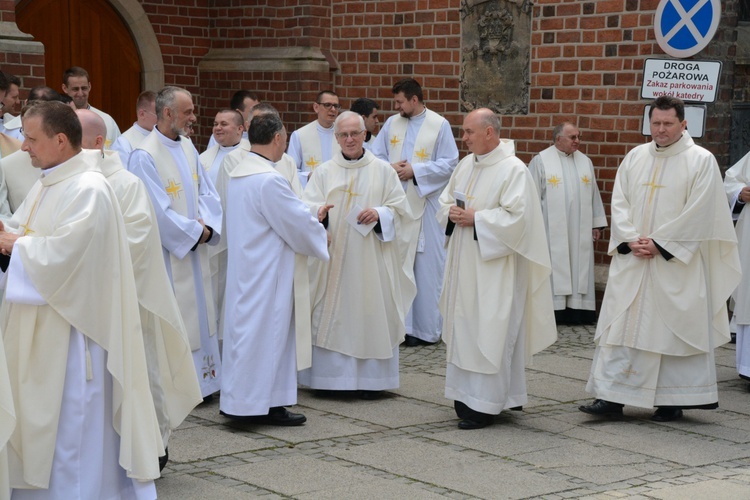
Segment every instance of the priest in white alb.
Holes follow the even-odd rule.
[[[222,214],[220,201],[213,184],[200,164],[197,151],[187,136],[190,127],[196,121],[191,93],[178,87],[165,87],[156,95],[157,124],[151,133],[130,156],[128,169],[143,180],[149,192],[156,215],[163,249],[164,260],[188,334],[194,362],[203,397],[207,400],[220,388],[221,361],[219,351],[215,305],[212,290],[207,246],[219,244]]]
[[[6,293],[0,319],[17,421],[7,448],[13,498],[155,498],[154,479],[160,476],[157,457],[165,454],[149,387],[148,372],[139,318],[137,292],[128,246],[128,238],[114,192],[94,163],[81,150],[81,124],[71,108],[59,102],[39,102],[25,112],[23,123],[26,138],[23,147],[43,174],[14,215],[6,231],[0,231],[0,254],[10,257],[7,271]]]
[[[333,91],[325,90],[318,93],[313,108],[317,116],[316,120],[294,131],[290,137],[287,153],[294,161],[298,170],[298,174],[302,187],[305,187],[312,172],[320,165],[328,161],[340,150],[339,143],[335,140],[333,124],[339,112],[340,106],[338,97]]]
[[[650,104],[649,119],[652,141],[636,147],[628,153],[618,169],[612,196],[611,235],[608,253],[612,256],[607,284],[595,336],[596,348],[586,390],[597,398],[592,404],[579,407],[581,411],[594,415],[620,415],[624,405],[657,409],[651,418],[662,423],[683,417],[683,409],[712,409],[719,406],[714,349],[730,340],[726,301],[739,282],[741,274],[736,238],[716,159],[709,151],[695,144],[687,131],[683,101],[664,95]]]
[[[260,424],[292,426],[304,423],[307,417],[284,408],[297,403],[297,370],[309,367],[311,347],[309,308],[309,289],[297,291],[294,279],[296,254],[328,261],[326,230],[307,206],[292,191],[287,180],[276,171],[273,163],[280,160],[286,146],[286,132],[278,115],[267,114],[252,118],[249,130],[252,149],[248,157],[220,172],[217,184],[225,213],[225,231],[221,242],[226,242],[228,257],[226,295],[223,329],[223,370],[220,409],[224,415]],[[301,306],[300,301],[306,301],[307,329],[296,329],[295,310]]]
[[[397,173],[400,179],[413,215],[418,221],[410,238],[411,242],[406,259],[413,263],[417,292],[406,318],[405,345],[413,347],[423,344],[433,344],[440,340],[442,320],[438,308],[445,260],[444,235],[435,217],[439,204],[438,200],[458,161],[458,151],[451,127],[445,118],[425,107],[421,85],[414,79],[406,78],[396,83],[392,89],[395,107],[399,113],[388,118],[370,148],[375,156],[389,163]]]
[[[194,407],[202,401],[187,335],[172,288],[163,263],[160,239],[156,219],[146,187],[139,178],[125,169],[117,152],[103,149],[107,127],[99,115],[89,110],[76,110],[82,127],[82,146],[112,187],[123,216],[136,283],[141,323],[146,354],[150,387],[164,446],[166,452],[170,435],[184,420]],[[160,458],[160,470],[167,464],[168,453]]]
[[[404,336],[404,318],[415,292],[411,263],[405,262],[404,258],[413,220],[407,206],[406,198],[395,171],[387,164],[363,148],[365,129],[362,116],[346,110],[336,120],[334,127],[341,151],[313,173],[302,197],[316,212],[320,221],[327,225],[330,236],[330,262],[313,261],[310,268],[310,282],[312,298],[312,367],[301,372],[298,379],[302,385],[321,390],[359,390],[362,397],[372,399],[379,397],[379,392],[399,387],[399,366],[398,347]]]
[[[525,165],[515,156],[514,141],[499,138],[500,122],[498,116],[488,108],[480,108],[467,115],[463,124],[463,141],[472,153],[460,162],[440,197],[440,207],[437,218],[449,239],[443,290],[440,299],[440,309],[443,316],[443,339],[447,346],[446,397],[453,400],[461,429],[478,429],[493,423],[495,415],[506,409],[519,410],[528,401],[524,369],[531,356],[555,342],[557,337],[549,278],[551,270],[540,206],[532,178]]]
[[[595,177],[593,165],[589,157],[579,151],[581,133],[575,125],[568,121],[555,126],[553,133],[554,144],[533,158],[529,167],[540,196],[552,265],[552,280],[553,300],[558,323],[573,324],[587,324],[595,322],[596,296],[594,276],[594,243],[598,241],[607,223],[603,205]]]
[[[737,326],[736,337],[736,367],[740,378],[750,381],[750,281],[748,277],[750,268],[750,216],[746,206],[750,199],[750,153],[725,172],[724,187],[733,215],[737,217],[737,222],[735,227],[740,255],[742,269],[746,270],[745,275],[733,294],[734,303],[733,318]]]

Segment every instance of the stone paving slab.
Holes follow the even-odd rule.
[[[583,327],[558,327],[559,341],[541,353],[527,370],[529,401],[522,412],[504,411],[488,429],[459,431],[451,401],[444,398],[445,348],[443,344],[400,349],[401,387],[376,401],[364,401],[352,394],[328,398],[309,390],[299,390],[299,404],[291,409],[309,417],[305,426],[289,428],[243,424],[219,415],[219,398],[196,408],[169,441],[171,460],[156,486],[161,499],[283,499],[294,498],[317,499],[424,499],[441,498],[466,499],[538,498],[552,500],[572,498],[610,499],[750,499],[750,394],[747,382],[738,379],[734,367],[734,345],[718,348],[720,410],[712,411],[686,411],[684,419],[666,424],[649,421],[654,410],[626,407],[624,417],[598,418],[578,412],[577,407],[592,401],[584,391],[594,347],[594,325]]]
[[[169,439],[170,462],[190,462],[218,456],[266,448],[273,444],[265,440],[264,436],[251,437],[228,432],[216,427],[194,427],[183,430],[176,430]]]

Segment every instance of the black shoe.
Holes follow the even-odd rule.
[[[458,422],[458,428],[464,430],[469,430],[480,429],[490,425],[494,421],[490,420],[477,421],[469,419],[463,419]]]
[[[166,447],[165,450],[165,455],[163,456],[158,457],[160,473],[162,471],[168,462],[169,456],[168,447]]]
[[[658,407],[657,409],[651,418],[652,421],[661,422],[667,422],[677,420],[682,418],[683,414],[682,409],[673,407]]]
[[[523,406],[515,406],[517,407],[512,407],[508,409],[511,411],[523,411]]]
[[[202,404],[209,404],[213,402],[214,398],[214,394],[209,394],[203,398]]]
[[[306,422],[306,417],[302,414],[289,412],[289,410],[283,407],[273,407],[270,410],[268,415],[262,416],[256,416],[250,417],[250,421],[260,424],[280,426],[296,426],[301,425]]]
[[[407,334],[406,333],[405,338],[403,344],[408,347],[415,347],[421,345],[421,340],[418,338],[414,336]]]
[[[596,399],[592,404],[585,406],[579,406],[579,410],[585,413],[593,415],[622,415],[623,404],[615,403],[600,399]]]
[[[382,394],[383,391],[364,390],[360,390],[359,395],[360,399],[367,400],[376,400],[381,398]]]

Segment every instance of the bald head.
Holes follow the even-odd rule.
[[[97,114],[87,109],[77,109],[76,112],[81,123],[82,129],[82,147],[86,149],[93,149],[104,150],[104,143],[107,131],[105,121]]]
[[[500,142],[499,136],[500,126],[500,121],[496,114],[491,110],[486,108],[480,108],[469,113],[464,120],[462,139],[470,151],[475,154],[480,155],[487,154],[496,148]]]

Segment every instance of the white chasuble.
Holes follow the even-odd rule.
[[[723,189],[719,169],[712,154],[695,144],[685,132],[679,141],[665,148],[657,148],[654,142],[636,147],[626,156],[618,170],[612,197],[612,233],[609,249],[612,260],[595,339],[598,346],[587,390],[607,399],[640,406],[709,404],[716,401],[715,368],[711,363],[713,349],[729,341],[726,301],[740,279],[740,265],[735,234]],[[636,241],[640,237],[650,238],[674,257],[668,260],[659,255],[651,260],[617,252],[621,244]],[[677,366],[670,372],[669,364]],[[681,374],[677,383],[675,373]]]
[[[40,299],[35,302],[15,303],[6,295],[1,321],[18,423],[8,445],[12,484],[16,488],[48,488],[53,464],[68,356],[72,329],[83,335],[93,357],[95,344],[106,352],[106,370],[112,376],[111,385],[103,384],[104,390],[111,390],[111,424],[119,435],[119,464],[132,479],[147,480],[159,477],[157,458],[164,451],[149,387],[148,373],[139,318],[136,286],[129,254],[128,239],[114,193],[94,163],[90,164],[82,153],[53,169],[35,185],[9,225],[23,235],[14,245],[9,273],[15,262],[22,267]],[[89,380],[100,385],[103,381],[86,362]],[[41,377],[31,377],[30,373],[45,374]],[[9,281],[7,291],[15,286]]]
[[[466,371],[493,375],[503,370],[512,357],[512,346],[519,335],[524,337],[524,359],[528,362],[533,354],[544,349],[556,341],[557,336],[549,277],[550,265],[538,196],[527,168],[514,154],[514,142],[502,139],[500,145],[491,152],[479,158],[472,154],[461,161],[441,196],[438,219],[444,227],[448,224],[448,211],[455,203],[454,192],[459,191],[467,195],[467,206],[476,210],[474,227],[455,227],[449,240],[444,285],[439,305],[444,318],[443,338],[447,345],[448,362]]]
[[[224,337],[222,363],[221,410],[230,415],[266,415],[271,407],[295,404],[297,399],[297,367],[306,368],[310,366],[310,289],[297,290],[295,259],[301,255],[328,260],[326,231],[307,206],[292,191],[288,182],[273,167],[273,163],[251,152],[246,159],[231,169],[220,173],[217,185],[225,210],[226,231],[222,240],[227,246],[227,279],[223,327]],[[307,327],[300,328],[295,313],[299,309],[306,310]],[[306,353],[306,361],[297,361],[296,350]]]
[[[176,141],[163,136],[156,127],[152,132],[131,155],[128,168],[143,180],[150,194],[159,228],[167,272],[171,279],[193,354],[194,363],[204,397],[219,389],[220,366],[215,305],[213,298],[207,244],[196,245],[203,231],[199,219],[215,231],[208,245],[216,245],[220,239],[222,211],[219,198],[211,181],[200,166],[197,153],[191,142],[182,136]]]
[[[317,369],[326,370],[325,364],[316,365],[316,350],[332,351],[357,360],[375,359],[385,362],[394,359],[394,354],[404,337],[404,318],[415,292],[411,263],[405,262],[410,225],[414,223],[406,205],[406,199],[395,171],[386,163],[367,152],[360,160],[348,161],[340,154],[316,170],[304,193],[304,199],[316,214],[319,207],[329,203],[335,206],[330,210],[328,228],[331,238],[329,263],[314,261],[310,265],[311,286],[313,301],[313,362],[311,374],[300,373],[301,383],[310,375],[315,379]],[[355,208],[376,208],[383,233],[378,234],[373,230],[363,236],[344,219]],[[334,387],[341,389],[368,389],[357,385],[357,373],[340,373],[337,377],[348,382],[349,387]],[[398,367],[396,362],[396,381],[398,376]]]
[[[240,148],[249,150],[251,144],[246,139],[242,139],[239,143],[232,146],[222,146],[217,144],[209,148],[198,156],[203,169],[207,172],[213,184],[216,184],[216,180],[222,163],[228,154]]]
[[[160,239],[155,215],[146,187],[138,177],[124,169],[117,153],[108,150],[103,157],[100,151],[85,151],[98,162],[100,169],[115,192],[124,220],[137,288],[140,315],[149,373],[150,386],[165,447],[172,430],[178,427],[194,407],[201,402],[201,394],[192,360],[191,351],[184,324],[163,261]]]
[[[592,163],[586,155],[577,151],[568,156],[552,145],[534,158],[529,167],[540,195],[552,262],[552,285],[556,309],[572,308],[590,310],[595,310],[594,267],[594,248],[591,229],[608,226],[596,180]]]

